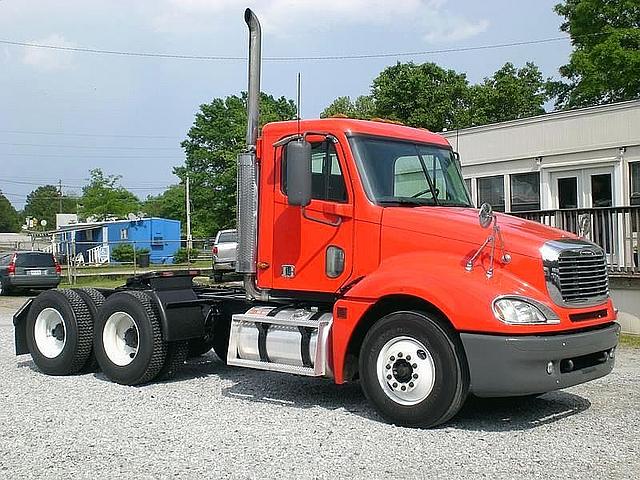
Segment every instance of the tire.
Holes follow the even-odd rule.
[[[90,312],[84,301],[76,292],[66,289],[46,291],[40,294],[34,299],[27,316],[26,325],[27,344],[34,362],[41,371],[50,375],[68,375],[78,373],[86,363],[91,353],[93,333],[93,324]]]
[[[83,300],[90,311],[92,324],[96,321],[99,308],[105,303],[105,297],[101,292],[93,288],[78,288],[72,290],[80,295]],[[81,369],[81,373],[92,373],[99,370],[99,366],[95,357],[95,354],[93,348],[86,363]]]
[[[4,296],[8,295],[8,288],[4,285],[4,281],[3,283],[1,279],[0,282],[0,296]]]
[[[165,362],[162,368],[156,377],[156,381],[166,381],[172,379],[185,363],[189,352],[189,341],[175,341],[168,344]]]
[[[223,282],[223,275],[222,273],[214,272],[213,275],[214,282],[219,283]]]
[[[188,341],[188,358],[193,358],[201,356],[209,352],[213,348],[214,344],[214,339],[207,337],[193,339]]]
[[[366,397],[384,419],[397,425],[428,428],[446,422],[460,410],[468,394],[469,376],[464,352],[455,334],[434,316],[423,312],[406,311],[391,313],[373,325],[365,337],[360,351],[359,364],[361,386]]]
[[[112,381],[125,385],[137,385],[150,382],[159,374],[165,364],[169,345],[163,340],[157,307],[151,298],[143,291],[126,291],[111,294],[99,310],[94,332],[94,350],[97,361],[104,374]]]
[[[227,363],[227,356],[231,325],[231,315],[219,318],[214,322],[212,335],[213,349],[220,360],[225,364]]]

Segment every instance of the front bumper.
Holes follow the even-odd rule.
[[[576,333],[548,335],[522,336],[504,336],[464,333],[460,335],[466,353],[471,377],[470,392],[481,397],[517,396],[542,393],[576,385],[602,377],[611,372],[614,366],[613,350],[618,344],[620,326],[615,323],[605,327]]]

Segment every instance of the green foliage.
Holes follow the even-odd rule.
[[[187,263],[190,261],[194,261],[200,255],[200,251],[197,249],[189,249],[182,247],[175,252],[174,257],[174,263]]]
[[[83,189],[83,194],[81,198],[81,212],[85,218],[91,216],[95,217],[100,220],[103,220],[109,216],[124,217],[129,213],[135,213],[139,211],[141,207],[140,202],[135,195],[119,185],[120,175],[105,175],[101,169],[92,169],[90,173],[89,183]]]
[[[174,168],[174,173],[184,181],[187,174],[190,176],[192,209],[192,234],[197,237],[209,237],[214,235],[218,230],[235,226],[236,190],[236,156],[244,148],[246,131],[246,93],[240,96],[233,95],[225,98],[217,98],[208,104],[201,105],[186,140],[182,142],[186,157],[185,165]],[[297,116],[294,102],[283,97],[277,99],[272,96],[261,93],[260,104],[260,119],[262,123],[293,119]]]
[[[172,219],[181,221],[181,226],[184,230],[186,222],[185,189],[183,185],[172,185],[161,194],[154,196],[148,196],[142,207],[144,212],[150,216]]]
[[[76,213],[77,203],[77,199],[69,196],[61,196],[57,186],[51,185],[45,185],[38,187],[29,194],[28,194],[24,210],[24,216],[34,217],[39,220],[46,220],[47,224],[46,229],[51,230],[56,228],[55,217],[56,213]]]
[[[0,191],[0,232],[4,232],[9,233],[18,232],[20,228],[20,221],[18,213],[8,199]]]
[[[134,261],[134,246],[130,243],[123,243],[118,245],[112,249],[111,254],[112,259],[117,262],[124,263],[130,263]],[[141,255],[150,253],[150,249],[146,248],[135,248],[135,257],[139,257]]]
[[[640,3],[636,0],[565,0],[555,6],[555,12],[565,18],[560,30],[570,33],[574,47],[569,63],[560,68],[561,75],[567,79],[568,83],[554,83],[554,93],[557,97],[556,106],[570,108],[635,99],[640,97]]]
[[[511,63],[507,63],[491,77],[484,79],[483,83],[471,87],[471,109],[470,118],[473,125],[501,122],[520,118],[529,117],[545,113],[543,105],[548,99],[547,85],[549,81],[544,79],[539,69],[535,64],[529,62],[523,67],[518,69]]]
[[[470,90],[466,75],[450,70],[446,70],[433,63],[414,64],[413,62],[405,63],[398,62],[396,65],[386,68],[373,80],[372,91],[378,116],[399,121],[411,126],[427,128],[434,131],[459,128],[470,125]]]
[[[357,97],[354,102],[347,96],[339,97],[320,114],[321,119],[334,116],[343,115],[350,118],[363,119],[369,119],[375,116],[375,102],[373,96],[369,95],[364,95]]]

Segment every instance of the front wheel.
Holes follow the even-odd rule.
[[[362,344],[359,361],[361,385],[365,395],[385,420],[395,424],[410,427],[430,427],[446,422],[458,412],[464,402],[468,391],[469,379],[466,362],[462,348],[452,332],[439,322],[437,318],[424,312],[407,311],[392,313],[384,317],[369,330]]]

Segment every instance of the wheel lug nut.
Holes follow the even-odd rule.
[[[401,388],[402,391],[405,391],[406,390],[406,386],[403,385]]]
[[[410,361],[411,360],[411,356],[409,355],[407,355],[406,358],[407,361]]]
[[[385,368],[387,369],[387,370],[391,368],[391,367],[388,363]]]
[[[393,356],[392,357],[391,355],[390,360],[392,363],[395,359],[395,357]]]
[[[402,352],[400,352],[397,354],[398,358],[402,358],[403,355]]]
[[[416,373],[414,373],[413,376],[414,379],[417,379],[418,378],[418,374]]]
[[[412,368],[414,368],[414,369],[418,367],[416,363],[414,363],[413,365],[412,363]]]
[[[387,375],[387,379],[390,380],[392,379],[392,375]]]
[[[409,382],[409,387],[412,387],[410,388],[414,387],[414,383],[413,382]]]
[[[393,384],[393,388],[397,388],[398,385],[395,381]]]

